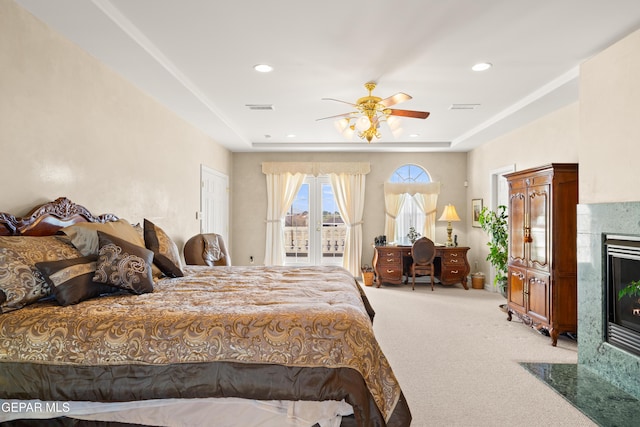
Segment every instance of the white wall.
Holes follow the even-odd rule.
[[[231,176],[231,153],[185,122],[69,41],[53,31],[10,0],[0,0],[0,154],[2,166],[0,170],[0,211],[22,215],[35,204],[66,196],[97,214],[113,213],[132,222],[138,222],[147,217],[165,229],[180,244],[199,231],[199,223],[194,217],[200,203],[200,163]]]
[[[630,201],[640,201],[640,188],[637,177],[639,167],[640,145],[640,31],[637,31],[584,63],[580,71],[580,121],[581,143],[579,148],[580,168],[580,203],[596,203]]]

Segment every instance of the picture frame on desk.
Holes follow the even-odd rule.
[[[472,199],[472,227],[480,228],[481,226],[479,220],[480,212],[482,211],[483,205],[483,199]]]

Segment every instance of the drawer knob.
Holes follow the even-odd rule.
[[[452,258],[453,257],[457,257],[459,255],[456,253],[451,253]]]
[[[451,273],[453,274],[457,274],[460,272],[457,270],[451,270]]]
[[[396,270],[389,269],[387,269],[387,273],[392,273]]]
[[[387,262],[393,262],[396,261],[392,258],[389,258],[388,257]]]
[[[451,260],[452,263],[457,263],[458,261],[456,258],[455,260]]]

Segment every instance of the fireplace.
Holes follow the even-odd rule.
[[[634,296],[626,295],[619,299],[619,292],[631,282],[640,280],[640,236],[610,234],[605,237],[606,271],[605,277],[606,283],[605,295],[606,317],[606,340],[609,344],[630,352],[636,355],[640,355],[640,295]]]
[[[640,400],[640,354],[633,349],[634,345],[628,342],[638,337],[638,323],[632,309],[630,315],[628,309],[611,298],[625,281],[640,280],[640,202],[624,202],[579,204],[577,208],[578,225],[577,229],[578,265],[578,366],[595,373]],[[620,281],[617,285],[609,284],[610,277]]]

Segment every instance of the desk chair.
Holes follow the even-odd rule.
[[[435,257],[436,251],[434,242],[425,237],[419,238],[421,239],[416,240],[412,247],[411,253],[413,260],[410,270],[412,277],[412,290],[415,290],[415,277],[416,273],[423,274],[430,274],[432,292],[434,289],[434,266],[433,261]]]

